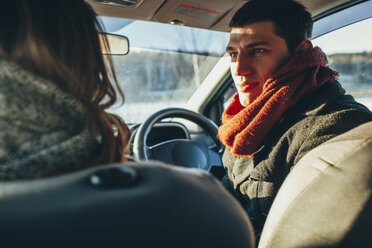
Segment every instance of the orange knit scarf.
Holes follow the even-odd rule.
[[[230,152],[235,156],[247,157],[248,159],[261,145],[266,135],[287,109],[297,103],[303,96],[312,92],[327,82],[333,81],[338,77],[339,73],[329,68],[327,58],[320,48],[315,47],[303,54],[296,55],[275,74],[272,79],[267,80],[264,85],[262,94],[248,106],[244,107],[240,104],[238,94],[234,96],[232,101],[222,115],[222,124],[218,131],[218,136],[221,141],[226,147],[230,148]]]

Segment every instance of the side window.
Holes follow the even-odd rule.
[[[231,82],[229,86],[225,92],[223,96],[223,108],[226,109],[230,103],[233,97],[237,91],[234,83],[232,79]]]
[[[313,40],[314,46],[318,46],[327,54],[330,66],[332,68],[340,73],[339,81],[348,93],[354,96],[357,101],[367,106],[372,111],[372,38],[371,34],[372,26],[372,18],[370,18],[326,34]]]

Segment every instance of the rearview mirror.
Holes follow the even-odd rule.
[[[106,55],[110,54],[111,55],[125,55],[129,53],[129,41],[127,37],[125,36],[115,34],[103,33],[99,33],[99,37],[100,43],[101,44],[102,54]],[[103,35],[105,35],[107,39],[110,49],[108,52],[106,48],[103,44]]]

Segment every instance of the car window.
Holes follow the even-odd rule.
[[[362,103],[372,110],[372,38],[371,34],[372,26],[372,18],[370,18],[350,25],[324,35],[317,38],[312,41],[315,46],[319,46],[327,54],[330,66],[331,67],[340,73],[339,81],[348,93],[354,96],[356,100]]]
[[[229,34],[225,33],[183,26],[115,18],[100,17],[108,32],[128,36],[130,48],[129,55],[113,55],[113,61],[119,83],[125,94],[125,104],[121,106],[113,106],[109,111],[119,115],[125,119],[127,123],[139,123],[158,110],[168,107],[185,107],[186,103],[190,97],[199,86],[224,53]]]

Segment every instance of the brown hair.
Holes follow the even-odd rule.
[[[119,87],[115,74],[112,61],[110,56],[103,57],[97,32],[103,32],[102,27],[98,21],[96,15],[89,5],[82,0],[18,0],[4,2],[0,9],[0,56],[15,62],[24,68],[32,71],[53,82],[64,91],[73,95],[85,106],[88,112],[87,124],[93,135],[102,137],[102,149],[93,163],[97,164],[127,161],[123,155],[129,139],[129,128],[120,117],[104,111],[117,101],[117,92],[123,101],[125,97]],[[104,36],[104,44],[108,50],[109,46]]]
[[[275,24],[275,32],[285,40],[290,51],[293,53],[297,45],[302,41],[306,39],[310,39],[312,34],[313,23],[311,15],[303,5],[294,0],[251,0],[243,5],[234,15],[229,25],[231,27],[242,27],[249,24],[265,21],[271,21]]]

